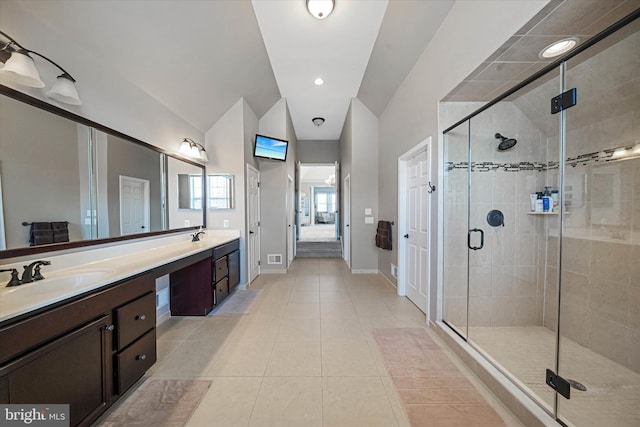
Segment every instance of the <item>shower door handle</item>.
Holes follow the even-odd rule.
[[[475,228],[468,231],[468,239],[467,237],[468,248],[472,250],[478,250],[483,248],[484,244],[484,233],[482,229]],[[481,240],[480,241],[480,246],[471,246],[471,234],[475,232],[479,232]]]

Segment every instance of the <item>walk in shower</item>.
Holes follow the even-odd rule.
[[[555,418],[570,426],[640,426],[640,19],[635,19],[497,102],[487,105],[452,102],[441,105],[447,117],[464,111],[479,111],[444,132],[443,214],[443,321]]]

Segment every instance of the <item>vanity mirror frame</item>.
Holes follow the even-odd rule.
[[[203,185],[203,200],[206,200],[206,169],[204,165],[187,158],[137,139],[69,111],[63,109],[1,84],[0,85],[0,94],[64,118],[124,140],[150,149],[160,154],[171,157],[202,169]],[[41,253],[66,250],[150,237],[168,234],[181,233],[191,230],[196,230],[201,226],[206,228],[206,220],[207,210],[203,205],[202,214],[202,223],[193,226],[131,234],[122,236],[81,240],[37,246],[29,246],[0,250],[0,259],[5,259],[33,255]],[[163,211],[167,208],[163,207]]]

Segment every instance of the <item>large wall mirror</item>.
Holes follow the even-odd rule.
[[[0,259],[172,232],[206,225],[204,166],[197,163],[168,154],[157,148],[0,85]],[[178,178],[185,174],[190,177],[192,198],[199,199],[199,204],[185,210],[178,207]]]

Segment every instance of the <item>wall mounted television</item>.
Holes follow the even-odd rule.
[[[256,133],[254,153],[254,157],[275,160],[282,161],[286,161],[286,157],[288,149],[288,141],[257,134]]]

